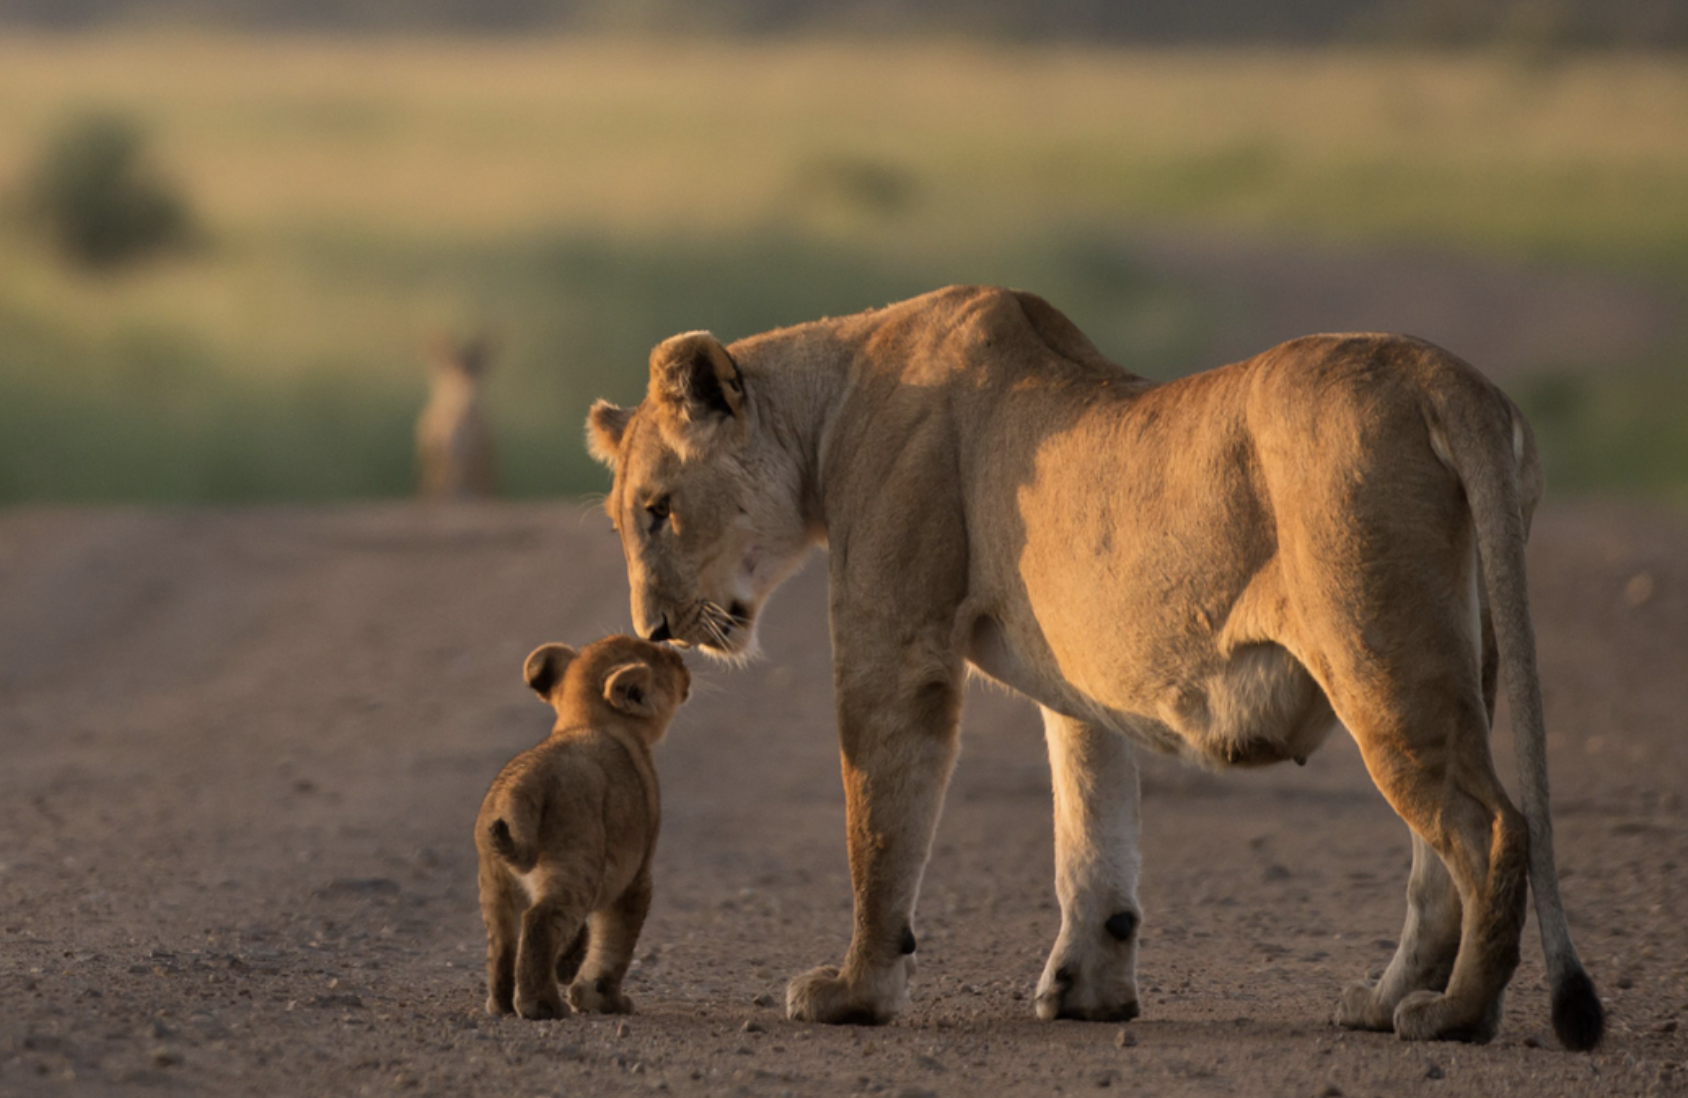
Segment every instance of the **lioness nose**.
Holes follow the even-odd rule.
[[[659,643],[671,640],[672,636],[665,614],[657,625],[644,637],[648,642]]]

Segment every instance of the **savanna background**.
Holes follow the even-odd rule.
[[[0,22],[0,500],[240,501],[404,496],[412,485],[410,427],[426,387],[422,348],[436,334],[489,333],[499,349],[486,390],[510,494],[573,495],[602,486],[577,440],[590,397],[636,398],[648,347],[669,332],[705,326],[728,338],[969,280],[1032,288],[1056,302],[1124,366],[1159,379],[1228,361],[1306,331],[1363,326],[1424,334],[1504,379],[1542,429],[1554,488],[1681,496],[1688,481],[1688,341],[1679,305],[1688,282],[1688,18],[1666,3],[1312,3],[1137,6],[927,3],[902,16],[876,5],[737,4],[706,17],[689,5],[172,3],[6,1]],[[186,223],[169,248],[95,266],[68,260],[39,215],[44,164],[92,115],[126,125],[138,147],[136,172],[174,191]]]
[[[677,1094],[969,1096],[1118,1090],[1163,1096],[1674,1095],[1688,1087],[1688,749],[1688,318],[1688,8],[1671,0],[1151,0],[1127,5],[1077,0],[740,0],[706,6],[670,0],[0,0],[0,1095]],[[907,1015],[885,1030],[801,1027],[782,1019],[784,980],[843,954],[851,921],[822,567],[812,563],[764,615],[765,659],[734,671],[691,658],[695,692],[658,755],[665,807],[654,904],[628,984],[638,1015],[528,1023],[484,1015],[471,820],[491,776],[550,726],[516,675],[531,647],[629,629],[621,550],[588,497],[608,483],[580,443],[591,399],[638,400],[652,343],[700,326],[726,338],[881,304],[952,282],[998,282],[1043,293],[1128,369],[1166,380],[1316,330],[1403,330],[1440,342],[1497,379],[1534,421],[1550,485],[1529,549],[1562,877],[1572,929],[1609,1012],[1607,1043],[1588,1056],[1555,1049],[1533,919],[1494,1044],[1418,1046],[1329,1024],[1338,989],[1387,962],[1399,932],[1410,842],[1343,736],[1300,767],[1218,776],[1145,757],[1141,1018],[1126,1027],[1035,1022],[1029,1000],[1056,929],[1048,772],[1031,706],[970,688],[959,763],[917,910],[920,969]],[[417,505],[412,430],[428,390],[427,347],[484,336],[493,354],[481,391],[498,448],[503,500]],[[1498,732],[1497,766],[1512,781],[1511,735]]]

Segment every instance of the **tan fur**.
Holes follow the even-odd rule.
[[[491,356],[491,346],[485,339],[459,343],[441,339],[430,347],[430,397],[416,424],[418,494],[429,499],[490,498],[498,493],[495,452],[491,429],[480,406],[479,388]]]
[[[544,742],[514,758],[491,784],[475,823],[481,909],[488,936],[487,1013],[517,1013],[526,1018],[554,1018],[566,1013],[557,980],[568,984],[568,1003],[576,1010],[627,1014],[634,1006],[620,988],[651,899],[650,864],[660,824],[659,794],[651,753],[689,691],[689,672],[673,650],[628,637],[609,637],[577,652],[565,645],[544,645],[528,657],[526,682],[557,709],[556,727]]]
[[[1381,984],[1345,994],[1338,1020],[1415,1038],[1492,1036],[1517,955],[1527,887],[1535,885],[1562,1041],[1583,1048],[1599,1039],[1599,1005],[1571,946],[1553,875],[1539,696],[1523,575],[1524,532],[1540,494],[1540,470],[1522,414],[1470,366],[1421,340],[1383,335],[1312,336],[1177,382],[1157,386],[1110,364],[1069,320],[1035,295],[957,286],[875,311],[772,332],[725,346],[694,332],[656,348],[647,398],[633,411],[599,403],[588,420],[589,447],[616,470],[607,509],[622,539],[639,630],[730,656],[751,650],[759,609],[813,543],[828,545],[835,676],[857,923],[844,964],[798,976],[787,995],[793,1018],[884,1021],[903,1007],[914,944],[910,919],[956,747],[962,670],[968,664],[1041,704],[1055,787],[1059,937],[1037,988],[1038,1016],[1119,1019],[1136,1015],[1137,775],[1134,744],[1218,768],[1305,759],[1340,721],[1354,737],[1378,786],[1418,842],[1401,949]],[[1501,669],[1517,724],[1526,814],[1512,806],[1489,761],[1488,726]]]

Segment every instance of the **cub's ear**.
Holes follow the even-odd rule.
[[[742,376],[728,352],[710,333],[700,331],[674,336],[658,345],[651,354],[649,394],[666,413],[662,418],[666,435],[684,459],[704,453],[725,431],[740,432],[744,424],[745,398]]]
[[[543,698],[549,700],[557,687],[561,682],[567,667],[578,655],[577,651],[565,644],[552,643],[538,647],[528,656],[524,666],[524,678],[528,686]]]
[[[600,399],[591,406],[587,420],[586,443],[588,451],[594,459],[613,469],[617,464],[623,437],[635,409],[625,409]]]
[[[607,703],[614,709],[633,716],[642,717],[654,716],[657,711],[656,701],[653,695],[654,675],[650,666],[643,663],[628,663],[615,668],[607,677],[604,686],[604,696]]]

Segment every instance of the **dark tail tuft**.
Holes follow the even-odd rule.
[[[1604,1012],[1593,984],[1586,972],[1579,968],[1559,981],[1552,994],[1552,1020],[1555,1033],[1562,1046],[1571,1051],[1586,1051],[1595,1048],[1601,1041],[1604,1029]]]
[[[493,821],[489,828],[489,834],[493,848],[497,854],[508,862],[517,863],[521,861],[517,845],[506,821],[502,817]]]

